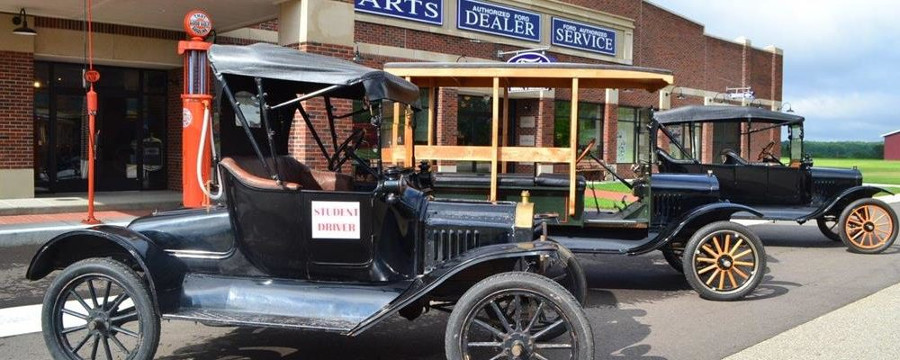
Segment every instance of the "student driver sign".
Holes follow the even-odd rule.
[[[311,201],[311,213],[312,239],[360,239],[360,202],[315,201]]]

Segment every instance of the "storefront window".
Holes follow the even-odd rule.
[[[649,121],[649,111],[642,109],[627,107],[618,107],[617,148],[617,163],[624,163],[649,162],[649,131],[647,128]]]
[[[166,142],[167,74],[163,71],[101,66],[96,66],[103,79],[95,85],[98,96],[98,110],[95,122],[96,132],[95,178],[98,191],[122,190],[165,189],[167,181],[164,151]],[[85,89],[82,80],[83,64],[35,62],[34,132],[35,160],[35,187],[37,192],[86,191],[88,149],[88,119],[85,101]]]
[[[374,133],[375,129],[371,122],[372,115],[368,112],[363,112],[352,116],[354,129],[363,128],[368,132],[364,137],[364,141],[357,153],[364,159],[376,159],[375,148],[377,146],[377,139]],[[428,120],[428,113],[431,109],[428,89],[422,88],[420,91],[420,97],[416,106],[422,110],[414,113],[414,143],[420,145],[427,144]],[[388,147],[396,143],[398,145],[403,144],[403,134],[406,121],[405,116],[401,116],[398,128],[398,135],[397,139],[392,139],[392,130],[394,118],[394,103],[390,101],[383,101],[383,120],[381,130],[381,135],[383,146]],[[361,111],[364,105],[362,101],[353,101],[353,112]]]
[[[702,132],[702,124],[684,124],[667,128],[672,134],[674,139],[681,143],[681,144],[687,152],[687,154],[682,153],[674,143],[670,143],[669,150],[670,155],[678,159],[687,159],[692,158],[700,160],[701,156]]]
[[[487,146],[491,145],[492,119],[492,98],[488,96],[470,95],[460,95],[458,101],[458,114],[457,118],[458,136],[457,144],[465,146]],[[457,161],[457,172],[472,172],[485,173],[490,172],[490,162]]]
[[[578,111],[578,143],[579,147],[586,146],[592,139],[596,139],[595,146],[590,150],[594,155],[600,157],[600,153],[603,148],[602,136],[603,132],[603,104],[579,102]],[[571,101],[560,100],[555,103],[554,147],[568,147],[570,143],[569,137],[570,133],[571,113]]]

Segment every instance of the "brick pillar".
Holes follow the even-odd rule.
[[[33,142],[34,138],[34,53],[14,51],[0,51],[0,76],[3,80],[3,86],[0,90],[0,148],[3,154],[0,158],[0,198],[30,198],[34,196],[34,185],[35,181],[34,162],[35,150]],[[0,19],[7,20],[5,16]]]
[[[701,153],[702,157],[701,162],[706,163],[710,163],[714,161],[714,157],[718,155],[713,153],[713,137],[714,133],[713,124],[709,123],[703,123],[702,126],[702,136],[701,143],[702,141]]]
[[[436,145],[457,145],[458,137],[458,91],[454,88],[441,88],[438,92],[438,97],[435,124],[436,140]],[[440,161],[438,164],[438,171],[449,172],[456,172],[456,166],[454,161]]]

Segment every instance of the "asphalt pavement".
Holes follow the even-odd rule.
[[[880,255],[862,255],[851,253],[840,243],[827,240],[813,224],[766,223],[752,226],[766,246],[768,265],[767,275],[757,291],[743,301],[715,302],[700,299],[689,287],[682,275],[672,270],[658,253],[635,257],[615,256],[587,256],[579,258],[586,269],[590,288],[586,309],[593,328],[598,359],[722,359],[730,356],[735,359],[894,359],[900,354],[900,304],[900,287],[900,249],[897,245]],[[447,317],[445,313],[431,312],[412,322],[396,316],[355,338],[307,331],[221,327],[208,327],[190,322],[164,321],[158,359],[442,359],[444,329]],[[0,311],[23,314],[34,309],[21,306],[39,304],[48,280],[32,283],[22,278],[36,245],[0,248]],[[46,359],[48,355],[40,333],[26,333],[0,338],[0,359]],[[0,328],[11,327],[0,319]]]

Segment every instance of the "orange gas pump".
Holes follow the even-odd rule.
[[[204,128],[203,124],[208,122],[213,97],[209,94],[208,63],[206,53],[211,45],[204,40],[212,29],[212,24],[207,14],[199,10],[192,10],[187,13],[184,19],[184,29],[192,39],[185,41],[180,41],[178,45],[178,54],[184,56],[183,92],[181,96],[183,105],[182,116],[183,131],[182,136],[182,179],[183,205],[188,208],[209,205],[209,200],[206,189],[210,174],[211,155],[210,146],[201,143],[201,138],[212,142],[211,127]],[[209,132],[202,136],[205,129]]]

